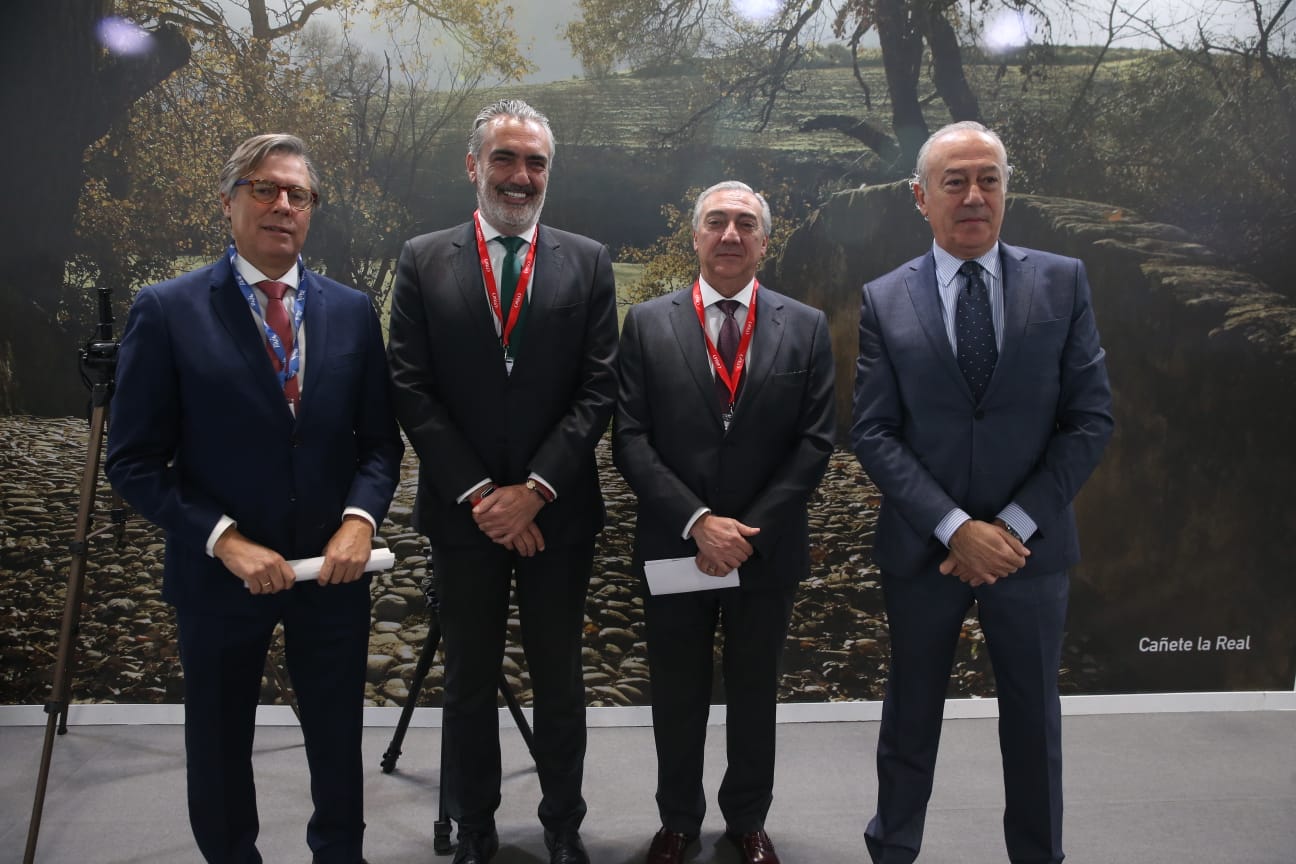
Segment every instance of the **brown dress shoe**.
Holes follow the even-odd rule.
[[[743,834],[726,833],[726,837],[733,843],[740,853],[743,864],[781,864],[768,835],[762,828],[754,831]]]
[[[654,836],[649,849],[646,864],[682,864],[686,848],[697,838],[682,833],[672,832],[663,827]]]

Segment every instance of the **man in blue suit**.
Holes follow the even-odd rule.
[[[1079,545],[1071,501],[1096,466],[1113,429],[1110,390],[1084,266],[1077,260],[999,242],[1009,168],[1001,139],[980,124],[962,121],[935,132],[920,151],[912,187],[918,207],[935,236],[932,251],[863,286],[852,442],[855,453],[884,496],[873,551],[882,576],[891,643],[891,659],[878,746],[879,806],[865,833],[874,864],[905,864],[917,859],[932,785],[946,688],[964,615],[976,603],[997,685],[1006,803],[1004,826],[1009,859],[1016,864],[1063,861],[1060,705],[1057,680],[1068,592],[1067,569],[1079,560]]]
[[[139,291],[123,334],[106,460],[107,476],[126,500],[167,534],[162,594],[176,607],[180,654],[186,680],[185,727],[190,821],[199,849],[208,862],[261,862],[251,754],[262,673],[273,630],[283,622],[288,666],[300,710],[315,806],[306,835],[315,862],[353,864],[362,860],[363,810],[361,750],[363,689],[370,619],[369,580],[364,573],[374,535],[395,490],[403,447],[395,422],[380,326],[367,296],[306,269],[299,256],[318,197],[319,179],[300,138],[272,133],[249,138],[236,149],[220,175],[220,199],[234,242],[216,263]],[[317,582],[297,582],[287,559],[324,556]]]

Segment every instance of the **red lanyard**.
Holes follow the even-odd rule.
[[[715,373],[727,388],[730,396],[730,406],[734,404],[740,380],[743,372],[756,320],[756,306],[758,282],[754,282],[746,321],[744,325],[735,358],[733,371],[731,376],[710,336],[706,326],[704,305],[699,281],[695,281],[692,294],[693,302],[704,336],[708,353]]]
[[[534,231],[512,300],[506,322],[501,311],[500,295],[495,279],[488,249],[481,226],[479,212],[474,211],[474,223],[480,263],[491,309],[501,328],[500,339],[503,347],[508,348],[510,337],[518,318],[522,304],[527,294],[527,289],[533,268],[538,237],[538,226]]]

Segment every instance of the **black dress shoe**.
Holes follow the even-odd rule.
[[[762,828],[754,831],[740,834],[726,832],[726,838],[733,843],[740,853],[743,864],[781,864],[767,833]]]
[[[452,864],[486,864],[491,860],[498,850],[499,844],[497,831],[493,828],[488,831],[480,832],[469,832],[459,831],[457,841],[457,847]]]
[[[312,858],[312,864],[320,864],[320,859],[313,855]],[[368,862],[364,859],[360,859],[358,864],[368,864]]]
[[[544,836],[545,844],[550,856],[550,864],[590,864],[590,860],[578,831],[573,829],[557,832],[545,831]]]
[[[687,848],[698,838],[678,832],[672,832],[663,827],[653,837],[645,864],[682,864]]]

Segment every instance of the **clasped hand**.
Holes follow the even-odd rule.
[[[543,536],[534,520],[544,503],[541,497],[521,484],[498,487],[489,495],[472,507],[472,515],[478,527],[493,541],[525,557],[530,557],[543,550],[545,546]]]
[[[696,544],[698,549],[696,564],[699,570],[712,576],[722,576],[737,568],[751,556],[754,550],[747,538],[756,536],[761,529],[745,525],[734,518],[705,514],[696,520],[689,534]]]
[[[939,567],[941,574],[951,574],[973,587],[992,584],[998,580],[1015,572],[1025,565],[1030,550],[1003,528],[998,525],[978,520],[968,520],[956,530],[950,541],[950,553]]]

